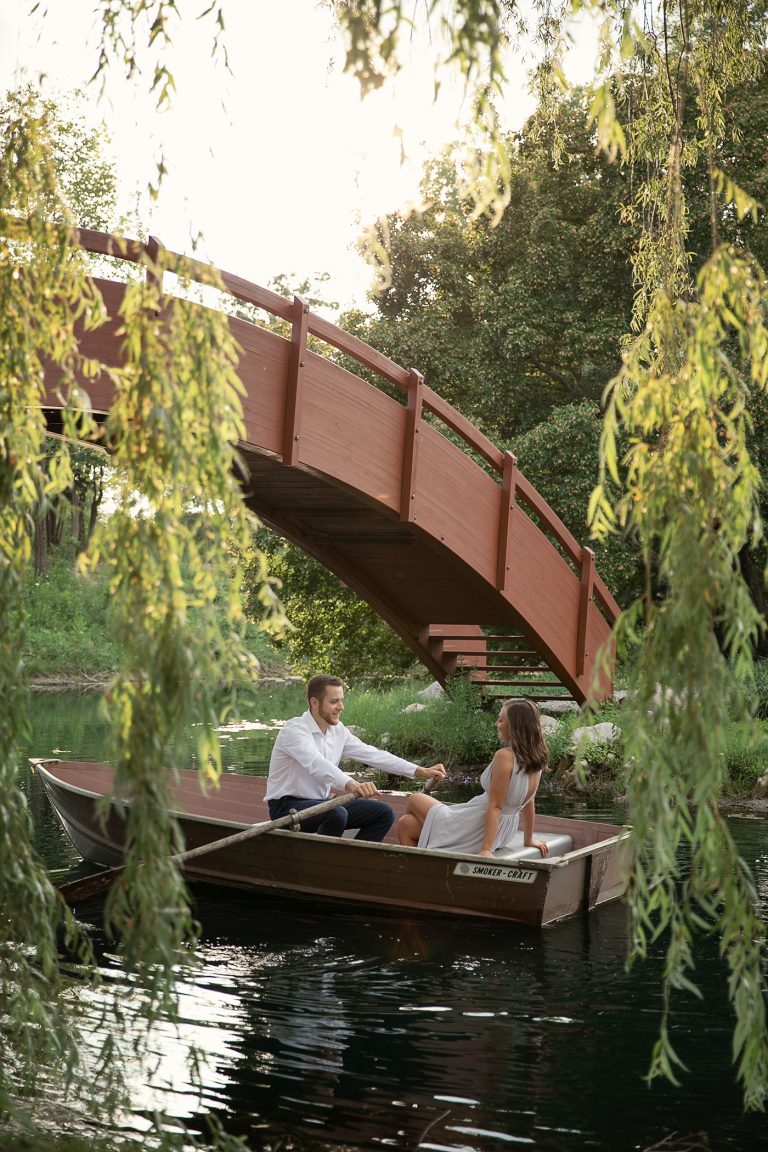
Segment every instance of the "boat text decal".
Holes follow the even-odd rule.
[[[454,874],[468,877],[489,879],[529,884],[533,883],[536,878],[536,872],[515,867],[501,866],[490,863],[486,864],[462,862],[455,865]]]

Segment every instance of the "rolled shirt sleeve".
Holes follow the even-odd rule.
[[[346,728],[345,737],[342,753],[342,758],[351,758],[359,761],[371,767],[395,774],[413,778],[417,767],[415,764],[381,749],[374,747],[363,742]]]

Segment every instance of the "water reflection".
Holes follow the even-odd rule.
[[[718,1152],[768,1149],[765,1117],[744,1117],[729,1058],[732,1021],[725,997],[724,973],[714,945],[698,945],[695,970],[704,998],[678,997],[672,1037],[688,1068],[681,1087],[643,1082],[660,1019],[661,954],[626,972],[627,926],[623,905],[611,904],[584,918],[538,930],[450,922],[318,913],[313,907],[200,885],[193,893],[203,933],[200,968],[182,982],[180,1030],[164,1027],[156,1034],[153,1069],[136,1077],[137,1104],[203,1126],[205,1114],[215,1113],[227,1130],[259,1148],[266,1132],[354,1147],[488,1152],[518,1145],[553,1152],[587,1149],[609,1152],[646,1148],[674,1134],[707,1133],[705,1146]],[[764,821],[734,818],[731,825],[768,907],[768,830]],[[55,868],[70,869],[75,859],[46,804],[29,789],[45,857]],[[248,741],[266,735],[260,728],[231,731],[227,764],[263,770],[261,755]],[[72,715],[65,737],[68,747],[83,739],[75,755],[96,759],[104,753],[88,743],[95,729]],[[197,1096],[182,1056],[190,1040],[203,1050],[204,1093]],[[122,980],[107,951],[102,962],[113,984]],[[39,734],[34,755],[51,754]],[[597,818],[616,818],[617,812],[601,811]],[[250,719],[266,723],[261,710]]]
[[[630,975],[625,972],[626,921],[620,904],[597,910],[591,917],[536,931],[431,922],[328,917],[256,903],[246,895],[200,887],[196,909],[203,925],[205,967],[194,984],[207,1007],[207,1019],[226,1028],[227,1052],[218,1051],[206,1103],[230,1129],[255,1144],[266,1129],[363,1147],[488,1150],[522,1142],[544,1149],[647,1147],[672,1132],[708,1131],[712,1148],[765,1148],[764,1118],[741,1117],[739,1097],[728,1062],[730,1024],[714,949],[700,956],[705,999],[701,1007],[682,1002],[675,1022],[676,1042],[690,1070],[680,1091],[664,1083],[648,1089],[642,1080],[659,1023],[659,956]]]

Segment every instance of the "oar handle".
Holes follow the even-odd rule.
[[[229,836],[175,855],[171,859],[178,864],[206,854],[293,824],[351,802],[358,797],[353,793],[345,793],[312,806],[294,814],[290,814],[264,823],[255,824]],[[57,891],[67,904],[72,906],[104,895],[127,867],[123,864],[59,886]]]
[[[171,857],[174,862],[183,863],[218,849],[228,847],[274,830],[294,825],[298,826],[302,820],[316,816],[340,806],[345,805],[358,798],[355,793],[344,793],[300,811],[293,812],[270,821],[253,825],[222,839],[177,854]]]

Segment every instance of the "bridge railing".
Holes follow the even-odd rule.
[[[559,517],[517,467],[515,455],[501,450],[451,405],[426,385],[417,369],[406,369],[324,318],[311,312],[301,297],[286,298],[235,275],[166,249],[152,236],[146,243],[87,229],[75,230],[75,241],[86,251],[144,265],[146,277],[162,287],[165,271],[223,291],[229,295],[277,317],[291,325],[291,343],[284,446],[284,460],[294,463],[301,415],[301,379],[310,335],[320,340],[397,387],[407,397],[406,442],[404,446],[401,498],[401,520],[410,521],[412,488],[418,463],[419,431],[425,411],[431,413],[462,440],[468,448],[486,462],[499,478],[502,491],[498,531],[497,588],[504,592],[511,568],[512,518],[521,504],[535,519],[537,524],[572,564],[580,579],[581,588],[577,643],[577,675],[584,673],[589,605],[595,603],[609,624],[613,624],[621,610],[596,570],[594,551],[579,544]]]

